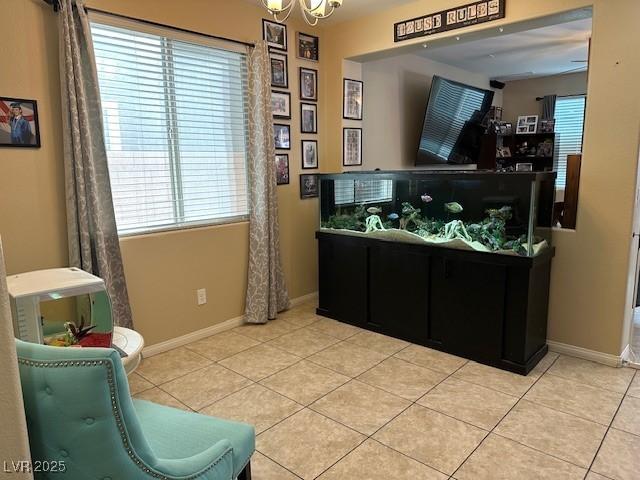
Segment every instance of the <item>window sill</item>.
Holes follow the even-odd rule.
[[[224,227],[228,227],[236,225],[246,224],[250,221],[248,216],[242,216],[225,219],[220,221],[213,221],[176,225],[169,226],[133,232],[119,234],[120,240],[125,240],[134,239],[142,237],[154,236],[168,234],[178,233],[186,231]]]

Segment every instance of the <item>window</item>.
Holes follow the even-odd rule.
[[[247,150],[247,68],[245,51],[212,43],[208,38],[95,15],[91,24],[101,96],[105,138],[117,225],[120,235],[156,230],[239,220],[246,218],[248,212],[246,162]]]
[[[437,90],[430,93],[429,103],[427,107],[426,120],[423,129],[419,149],[433,154],[445,161],[454,160],[451,156],[457,141],[464,126],[477,112],[482,110],[485,100],[485,91],[469,87],[450,81],[433,82],[432,89]]]
[[[335,194],[335,204],[339,205],[362,204],[366,203],[389,202],[393,200],[393,180],[337,180],[334,182]]]
[[[555,168],[558,173],[556,184],[559,188],[563,189],[565,185],[566,181],[567,155],[581,153],[582,149],[584,123],[586,100],[586,95],[581,95],[577,96],[558,97],[556,102],[555,113],[555,130],[556,134],[555,157]]]

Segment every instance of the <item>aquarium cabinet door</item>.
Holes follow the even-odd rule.
[[[423,253],[424,249],[409,245],[398,245],[384,243],[370,247],[370,268],[369,327],[387,334],[410,341],[420,343],[426,340],[428,336],[429,277],[430,255]]]
[[[449,352],[482,361],[491,362],[500,360],[502,356],[502,347],[506,278],[506,266],[452,259],[445,257],[433,258],[432,268],[431,319],[431,330],[435,340],[441,340]]]
[[[368,254],[367,247],[361,239],[335,234],[318,234],[319,262],[319,304],[318,313],[325,316],[358,326],[365,326],[367,317]]]

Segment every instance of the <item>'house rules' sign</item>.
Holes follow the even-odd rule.
[[[394,24],[394,43],[442,32],[462,28],[473,25],[505,18],[505,6],[506,0],[485,0],[483,1],[476,1],[463,6],[453,8],[436,13],[426,15],[400,22]]]

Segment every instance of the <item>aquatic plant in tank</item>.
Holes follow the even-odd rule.
[[[464,211],[464,207],[459,202],[453,201],[444,203],[443,219],[425,215],[421,209],[408,202],[403,202],[400,213],[392,212],[384,215],[382,207],[374,205],[368,207],[363,204],[358,205],[352,210],[338,208],[335,214],[322,223],[322,229],[347,230],[373,236],[393,240],[416,242],[419,241],[457,248],[464,248],[479,251],[527,255],[527,235],[516,236],[508,235],[506,225],[512,217],[512,208],[506,205],[496,209],[486,209],[484,218],[474,222],[467,223],[456,217]],[[546,240],[535,237],[533,247],[535,254],[546,246]],[[433,200],[429,194],[422,194],[421,199],[425,205]]]

